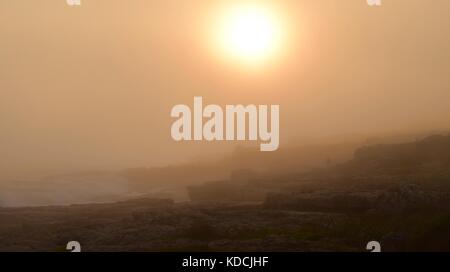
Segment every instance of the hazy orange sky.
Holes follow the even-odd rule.
[[[450,110],[450,0],[384,0],[382,8],[369,7],[365,0],[331,0],[253,1],[271,7],[285,22],[286,35],[281,55],[255,69],[247,69],[237,61],[225,61],[211,49],[211,24],[225,6],[241,4],[246,1],[210,1],[82,0],[82,7],[70,7],[62,0],[33,1],[29,0],[0,0],[0,171],[12,176],[43,169],[96,169],[159,165],[183,161],[202,154],[227,152],[235,145],[226,143],[175,143],[170,136],[170,109],[176,104],[192,104],[194,95],[203,96],[205,103],[228,104],[279,104],[281,109],[280,148],[291,143],[302,144],[302,139],[329,137],[336,135],[366,134],[415,129],[448,128]]]

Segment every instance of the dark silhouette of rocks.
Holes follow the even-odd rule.
[[[0,208],[0,251],[64,251],[66,243],[73,240],[79,241],[85,251],[303,251],[365,251],[365,244],[371,240],[381,241],[384,251],[450,250],[450,211],[449,136],[433,136],[413,143],[364,147],[356,151],[354,158],[347,163],[329,164],[325,167],[306,172],[265,175],[247,169],[236,171],[226,179],[188,187],[192,201],[179,203],[166,199],[142,198],[107,204],[93,204],[28,208]],[[135,174],[145,182],[148,172],[138,170]]]
[[[411,174],[425,172],[450,172],[450,136],[437,136],[431,136],[416,142],[402,144],[380,145],[370,146],[361,148],[356,151],[354,158],[347,166],[351,168],[351,171],[360,172],[367,174]]]

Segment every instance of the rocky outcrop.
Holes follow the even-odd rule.
[[[374,208],[385,211],[397,212],[414,211],[412,210],[432,208],[441,209],[446,209],[450,207],[449,197],[447,193],[441,192],[421,190],[419,187],[413,184],[404,185],[392,188],[379,195],[374,203]]]
[[[266,208],[303,211],[332,212],[348,213],[355,212],[364,212],[370,210],[374,210],[382,212],[400,212],[411,211],[421,209],[446,209],[450,208],[450,198],[448,193],[426,190],[422,190],[417,185],[410,184],[393,187],[384,191],[371,193],[361,192],[329,192],[311,193],[269,194],[264,204]]]
[[[354,173],[377,174],[414,174],[420,172],[450,172],[450,136],[443,136],[435,135],[416,142],[401,144],[377,145],[359,148],[355,153],[352,161],[345,165],[344,169],[352,171]]]
[[[266,195],[269,191],[268,189],[262,188],[258,186],[253,182],[220,181],[216,182],[209,182],[204,184],[200,186],[194,186],[188,187],[189,198],[193,201],[205,201],[234,202],[239,201],[244,202],[251,201],[255,201],[259,202],[264,200]]]
[[[361,194],[349,194],[345,193],[343,194],[327,192],[320,193],[311,193],[307,194],[303,193],[299,194],[294,193],[286,194],[269,194],[264,204],[265,208],[278,209],[282,209],[302,211],[334,212],[359,212],[367,210],[372,207],[373,197]]]

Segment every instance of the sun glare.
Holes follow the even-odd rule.
[[[223,49],[226,55],[251,64],[258,63],[273,56],[279,48],[281,40],[281,27],[275,15],[267,8],[256,6],[242,6],[233,8],[227,11],[222,19],[220,32],[218,31],[220,45]]]

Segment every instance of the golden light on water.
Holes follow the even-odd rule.
[[[249,64],[260,64],[275,56],[280,49],[282,41],[282,26],[274,11],[267,7],[255,5],[244,5],[230,8],[224,12],[222,16],[215,34],[217,38],[219,48],[221,48],[222,54],[242,63]]]

